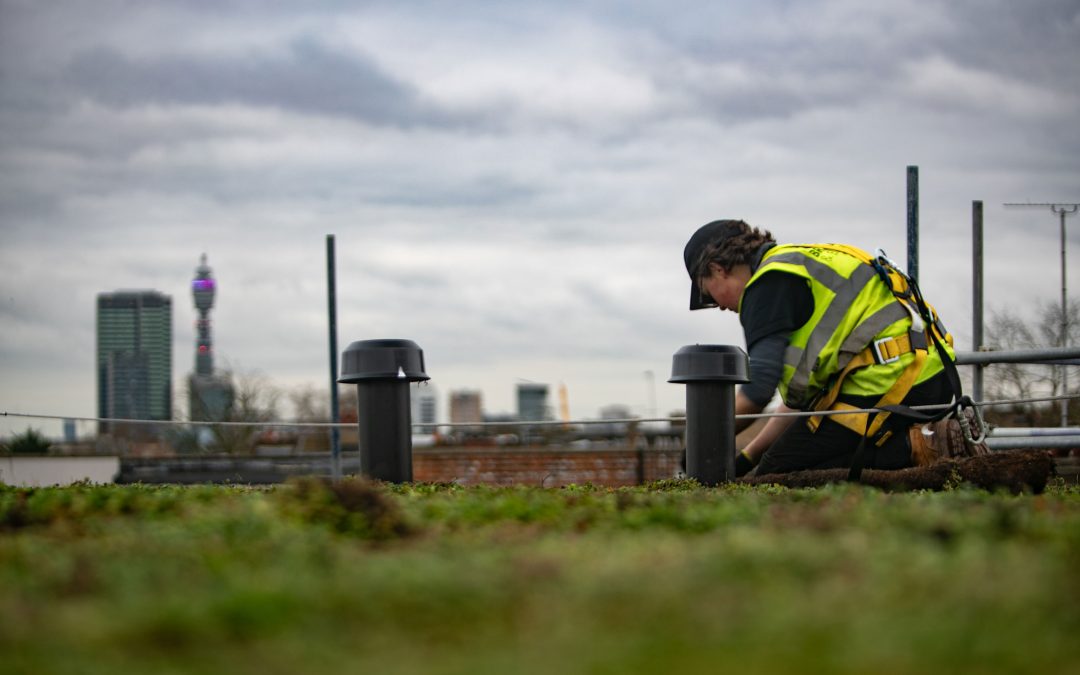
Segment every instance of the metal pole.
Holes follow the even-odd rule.
[[[918,283],[919,241],[919,187],[918,166],[910,165],[907,170],[907,274]]]
[[[340,422],[340,416],[337,380],[338,376],[337,347],[336,302],[336,280],[334,235],[327,235],[326,240],[328,287],[329,343],[330,359],[330,412],[331,420],[335,425]],[[340,436],[339,427],[333,426],[330,433],[331,457],[331,477],[334,482],[341,480]]]
[[[1010,437],[1054,437],[1075,436],[1080,437],[1080,427],[1068,427],[1064,428],[1056,427],[997,427],[991,433],[991,437],[1001,438]]]
[[[1068,346],[1068,316],[1066,276],[1066,237],[1065,222],[1067,211],[1064,207],[1058,208],[1051,207],[1060,214],[1060,246],[1061,268],[1061,333],[1060,346],[1064,348]],[[1061,395],[1068,395],[1068,367],[1061,364],[1060,368],[1062,388]],[[1061,427],[1068,427],[1068,401],[1064,398],[1060,403]],[[1077,210],[1074,206],[1072,211]]]
[[[1018,449],[1049,449],[1053,448],[1066,449],[1075,449],[1080,447],[1080,442],[1074,437],[1066,436],[1058,437],[1030,438],[986,438],[986,444],[991,451]]]
[[[972,201],[973,254],[973,350],[977,352],[983,348],[983,331],[984,327],[983,304],[983,201]],[[973,374],[973,396],[976,401],[981,401],[983,397],[983,365],[976,365]]]
[[[1017,363],[1034,364],[1038,363],[1072,365],[1080,365],[1080,348],[1075,347],[1067,348],[1054,347],[1031,349],[970,352],[956,352],[956,364],[963,365],[1010,363]]]

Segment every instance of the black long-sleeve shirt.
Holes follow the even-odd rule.
[[[778,271],[766,273],[745,290],[742,301],[740,317],[750,362],[750,382],[742,386],[741,392],[761,408],[768,404],[776,390],[782,374],[785,353],[793,332],[805,324],[813,314],[814,304],[808,281],[797,276]],[[773,245],[767,244],[759,250],[751,272],[757,271],[762,255]]]

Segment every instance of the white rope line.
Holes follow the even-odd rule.
[[[148,420],[121,418],[100,418],[0,411],[0,417],[5,417],[84,422],[97,422],[138,425],[285,428],[305,427],[320,428],[353,428],[357,422],[338,423],[323,422],[223,421],[219,422],[180,420]],[[465,428],[485,427],[489,428],[588,425],[635,424],[646,422],[686,422],[686,417],[656,417],[652,418],[628,418],[589,420],[502,421],[445,423],[430,423],[414,422],[412,427]],[[879,408],[812,411],[768,412],[736,415],[734,419],[746,419],[751,420],[778,417],[807,417],[884,412]],[[973,402],[978,408],[1079,399],[1080,394]],[[913,410],[940,410],[953,404],[912,405]]]

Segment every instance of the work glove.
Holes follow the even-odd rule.
[[[743,450],[737,453],[735,460],[735,477],[742,477],[755,467],[755,463]]]

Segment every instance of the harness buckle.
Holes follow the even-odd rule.
[[[881,364],[886,364],[895,362],[900,359],[900,351],[894,338],[890,337],[886,337],[873,341],[872,348],[876,363]]]

